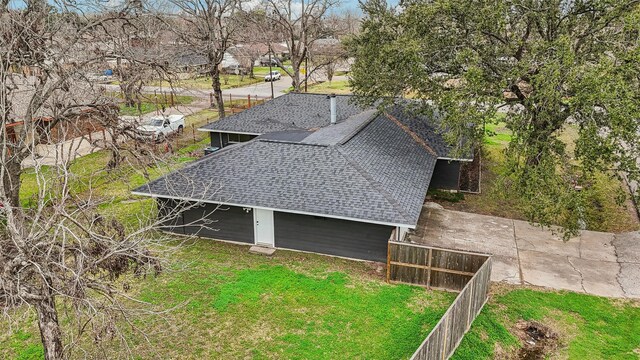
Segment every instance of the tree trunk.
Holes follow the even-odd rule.
[[[300,92],[301,81],[300,80],[300,67],[298,66],[293,68],[292,75],[292,82],[293,92]]]
[[[58,320],[57,311],[55,305],[55,300],[53,296],[49,295],[46,299],[37,303],[35,307],[38,315],[38,322],[42,343],[44,347],[45,360],[56,360],[63,359],[63,355],[62,336]]]
[[[3,180],[4,190],[5,194],[4,195],[9,201],[10,205],[14,208],[20,207],[20,200],[19,195],[21,183],[21,175],[22,171],[21,166],[21,159],[9,159],[5,165],[5,172]]]
[[[220,79],[220,72],[217,67],[212,68],[211,74],[212,82],[212,86],[214,94],[214,98],[217,106],[220,119],[225,117],[224,102],[223,100]]]

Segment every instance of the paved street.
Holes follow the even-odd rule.
[[[584,231],[577,237],[565,242],[558,236],[524,221],[460,212],[442,209],[440,205],[429,203],[425,206],[418,228],[409,237],[410,241],[432,246],[494,254],[492,280],[516,284],[526,284],[612,297],[640,298],[640,232],[620,234]]]
[[[246,86],[223,90],[223,96],[229,96],[230,94],[235,97],[246,97],[247,95],[263,97],[271,97],[271,86],[269,82],[260,82]],[[172,90],[178,95],[190,96],[208,99],[212,90],[189,89],[178,87],[173,88],[154,86],[146,86],[142,88],[144,93],[165,92],[169,92]],[[273,81],[274,91],[274,98],[285,94],[285,91],[291,87],[291,79],[287,76],[283,76],[281,80]],[[114,92],[120,91],[119,85],[104,84],[103,86],[107,91]],[[347,80],[347,76],[334,76],[333,81]]]

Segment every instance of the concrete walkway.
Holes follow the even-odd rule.
[[[439,247],[488,253],[493,255],[493,265],[492,280],[514,284],[525,284],[586,293],[610,297],[640,298],[640,232],[617,234],[589,231],[584,231],[577,237],[565,242],[558,236],[524,221],[446,210],[437,204],[427,203],[424,208],[418,228],[409,235],[410,242]]]

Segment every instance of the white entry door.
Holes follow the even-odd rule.
[[[274,247],[274,230],[273,215],[273,211],[269,210],[259,209],[254,209],[254,223],[255,243],[261,245],[269,246]]]

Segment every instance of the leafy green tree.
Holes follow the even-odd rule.
[[[508,191],[524,200],[524,211],[530,220],[546,225],[557,224],[566,227],[568,235],[585,225],[582,217],[588,202],[588,186],[596,173],[604,172],[612,177],[627,175],[633,180],[638,178],[640,99],[640,49],[638,45],[640,29],[640,2],[615,0],[499,0],[492,1],[460,0],[411,0],[402,2],[400,9],[388,8],[383,1],[373,0],[361,5],[365,14],[361,34],[349,41],[350,50],[356,59],[352,69],[352,86],[363,102],[371,103],[382,97],[409,96],[420,100],[419,111],[433,111],[436,106],[446,138],[462,152],[481,143],[486,123],[497,121],[496,111],[508,110],[504,121],[514,135],[506,151],[508,170],[501,179]],[[578,138],[570,144],[576,151],[567,151],[568,144],[559,137],[568,126],[576,127]],[[577,186],[585,187],[583,191],[576,191]]]

